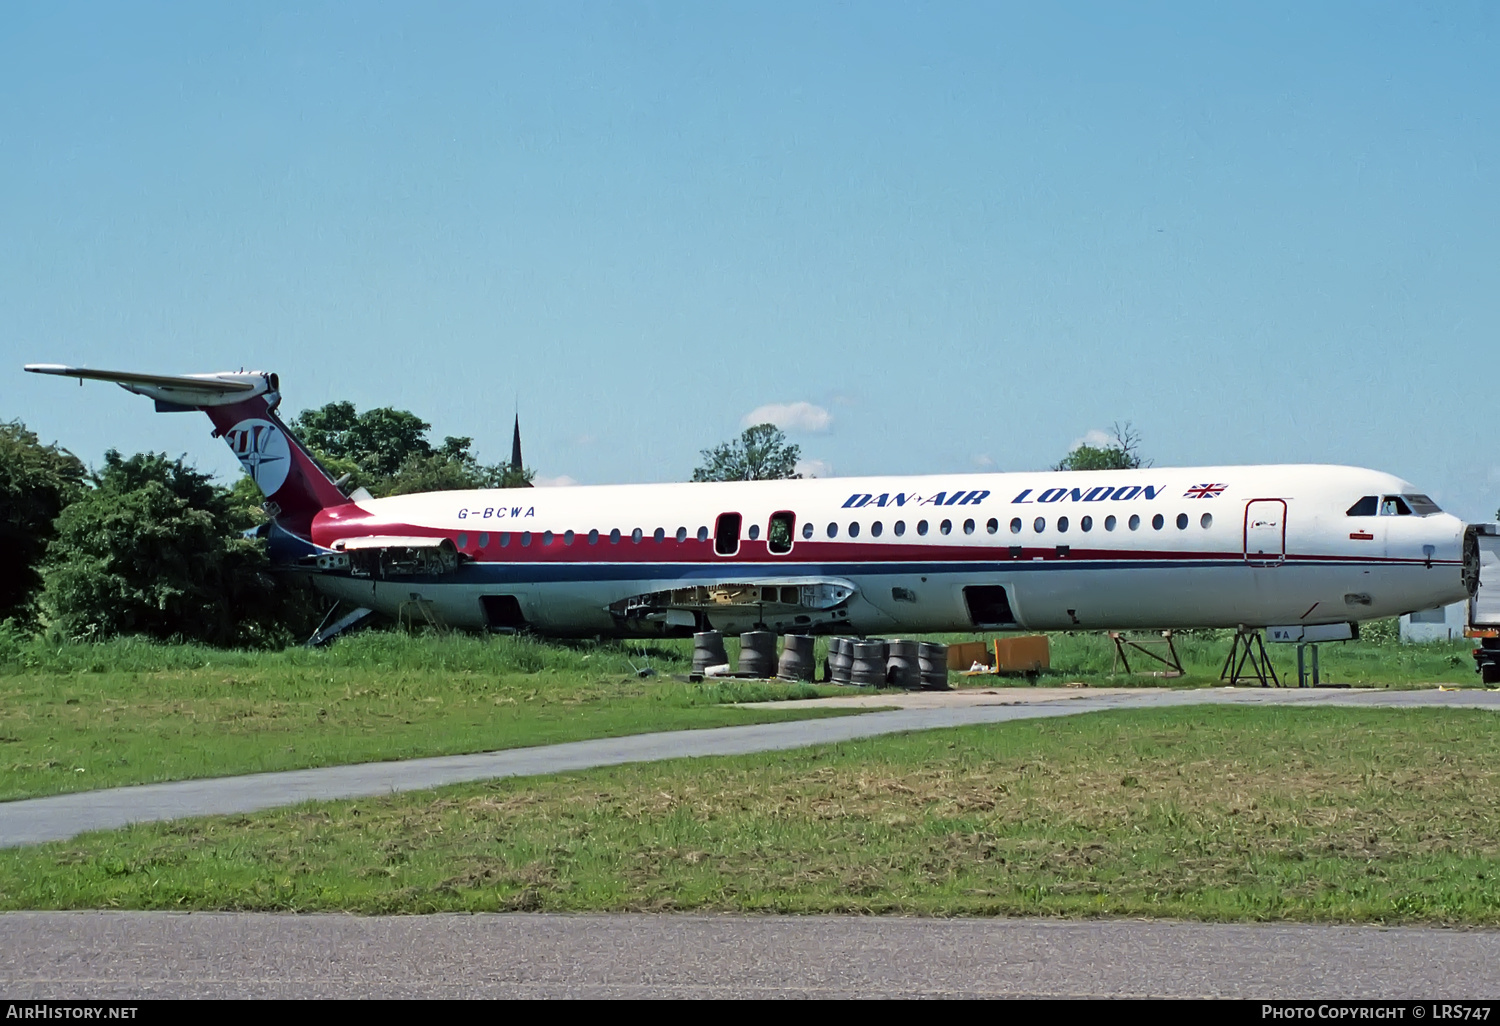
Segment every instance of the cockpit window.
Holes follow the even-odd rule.
[[[1383,496],[1379,515],[1385,516],[1402,515],[1411,515],[1411,509],[1401,496],[1388,496]]]
[[[1426,516],[1442,512],[1439,506],[1431,500],[1428,496],[1420,494],[1407,494],[1402,496],[1417,516]]]
[[[1346,515],[1351,516],[1375,516],[1378,511],[1378,500],[1376,496],[1370,495],[1361,498],[1349,508]]]

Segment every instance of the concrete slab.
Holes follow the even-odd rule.
[[[1160,997],[1479,1000],[1500,998],[1500,932],[1306,925],[1196,924],[1183,922],[937,919],[824,916],[580,915],[450,915],[381,917],[194,913],[13,913],[0,916],[0,992],[13,1001],[51,999],[241,998],[1040,997]]]

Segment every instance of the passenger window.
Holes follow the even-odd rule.
[[[748,535],[749,540],[754,541],[759,540],[760,528],[758,524],[753,524],[749,528]]]
[[[943,535],[947,535],[951,533],[952,527],[951,521],[944,519],[940,525],[940,531]]]
[[[480,548],[487,548],[490,542],[490,536],[487,532],[479,534],[478,544]]]
[[[966,519],[963,526],[964,533],[967,535],[972,535],[976,529],[975,521],[971,519]]]
[[[465,533],[458,533],[456,540],[456,546],[461,550],[468,547],[468,535]]]
[[[874,521],[871,526],[871,533],[872,537],[880,537],[883,531],[883,525],[881,521]]]
[[[1067,532],[1069,525],[1069,518],[1065,516],[1057,518],[1057,530],[1061,533]]]
[[[917,529],[918,536],[925,536],[928,532],[928,522],[924,520],[918,522]]]
[[[599,531],[596,529],[590,529],[588,536],[588,544],[592,545],[596,545],[599,539]]]
[[[575,539],[575,532],[572,530],[567,530],[564,534],[563,539],[565,545],[570,546],[572,545]]]
[[[1115,528],[1118,521],[1114,515],[1108,515],[1105,520],[1104,526],[1106,531],[1112,532]]]
[[[640,528],[634,528],[631,533],[631,540],[633,544],[638,544],[642,541],[643,535],[643,530]]]
[[[998,519],[992,518],[987,521],[986,527],[988,534],[997,534],[999,527]]]
[[[700,542],[707,542],[709,534],[707,526],[699,526],[697,533],[697,540]]]
[[[1187,529],[1189,522],[1189,518],[1187,514],[1183,513],[1179,513],[1176,518],[1176,526],[1180,529]]]
[[[543,533],[542,538],[542,546],[550,546],[553,542],[554,536],[552,531],[548,530]]]
[[[621,532],[617,527],[616,529],[612,529],[609,536],[611,544],[619,544],[621,537]]]
[[[1093,524],[1092,516],[1083,516],[1080,521],[1080,529],[1086,533],[1091,531]]]
[[[510,534],[507,532],[501,532],[499,536],[499,543],[502,548],[510,546]]]
[[[1010,531],[1014,534],[1018,534],[1022,531],[1023,525],[1020,518],[1013,518],[1010,523]]]
[[[1370,495],[1361,498],[1347,510],[1346,516],[1373,516],[1377,514],[1378,501],[1376,496]]]
[[[665,530],[659,526],[653,533],[653,538],[655,542],[659,544],[663,542],[665,537]]]
[[[1200,524],[1203,529],[1208,529],[1212,524],[1213,519],[1211,514],[1205,512],[1200,519]]]
[[[860,526],[858,522],[851,522],[848,527],[848,533],[851,538],[859,536]]]
[[[830,522],[827,526],[826,532],[828,538],[832,539],[837,537],[838,533],[838,524]]]
[[[810,522],[806,522],[803,527],[802,532],[804,539],[811,539],[814,533],[814,525]]]
[[[685,542],[687,537],[687,528],[680,526],[677,530],[675,536],[676,541],[680,544]]]
[[[742,519],[739,513],[722,513],[717,518],[715,528],[715,553],[721,555],[733,555],[738,552]]]
[[[904,521],[897,521],[893,528],[894,534],[899,537],[904,535],[905,529],[905,525]]]
[[[530,547],[532,537],[531,532],[523,532],[521,535],[521,545],[524,547]]]
[[[1138,529],[1141,521],[1139,515],[1132,514],[1128,521],[1128,526],[1130,530],[1134,531]]]
[[[1045,529],[1045,518],[1039,517],[1034,520],[1033,527],[1035,533],[1042,533]]]
[[[773,514],[769,522],[767,533],[768,550],[773,554],[784,554],[790,551],[793,545],[795,520],[795,514],[789,511],[781,511]]]
[[[1157,530],[1161,530],[1165,523],[1164,518],[1160,513],[1153,516],[1152,525],[1153,529]]]

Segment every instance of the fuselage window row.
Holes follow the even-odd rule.
[[[791,551],[791,532],[794,514],[781,513],[774,516],[772,533],[767,535],[768,546],[778,555]],[[485,531],[474,538],[477,548],[488,549],[492,540],[502,549],[511,546],[511,532],[499,532],[493,535]],[[1073,525],[1069,517],[1061,515],[1050,525],[1058,533],[1067,533]],[[850,521],[844,529],[849,538],[858,538],[863,530],[860,521]],[[1090,533],[1095,526],[1093,516],[1082,516],[1076,525],[1081,532]],[[1188,513],[1177,513],[1173,521],[1179,530],[1186,530],[1192,521]],[[869,524],[869,535],[877,539],[885,534],[885,525],[881,520]],[[691,535],[688,528],[680,525],[671,536],[677,543],[685,543]],[[1046,517],[1036,517],[1032,524],[1033,532],[1040,535],[1048,530]],[[651,532],[650,539],[663,544],[669,536],[666,529],[658,526]],[[700,525],[692,534],[700,543],[709,541],[710,528]],[[647,538],[643,528],[633,528],[629,536],[632,544],[640,544]],[[976,520],[966,519],[962,525],[964,535],[975,535],[979,530]],[[454,539],[459,550],[468,549],[470,534],[461,531]],[[905,520],[891,524],[891,534],[903,537],[908,529]],[[1104,531],[1113,532],[1119,523],[1114,515],[1107,515],[1102,524]],[[1008,525],[1011,534],[1020,534],[1025,526],[1021,518],[1013,518]],[[838,538],[841,529],[838,523],[830,521],[825,532],[829,539]],[[1153,530],[1162,530],[1167,523],[1163,514],[1154,514],[1151,523]],[[812,522],[802,524],[801,536],[806,540],[814,538],[815,528]],[[561,534],[562,545],[572,546],[578,533],[570,529]],[[1000,527],[998,519],[991,517],[984,526],[988,534],[998,534]],[[618,545],[622,540],[622,530],[614,527],[608,534],[609,544]],[[540,535],[540,545],[551,546],[557,538],[549,529]],[[1126,522],[1130,531],[1141,528],[1141,516],[1132,513]],[[590,529],[587,534],[588,545],[597,545],[601,539],[600,529]],[[937,525],[942,536],[951,534],[954,526],[951,520],[943,520]],[[1198,520],[1202,529],[1209,529],[1214,521],[1211,513],[1203,513]],[[746,534],[753,541],[760,539],[760,525],[751,524]],[[926,537],[930,524],[923,519],[916,524],[917,535]],[[532,532],[520,532],[519,543],[525,548],[532,544]]]

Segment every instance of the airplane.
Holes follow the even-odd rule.
[[[1469,597],[1465,525],[1410,484],[1389,474],[1346,466],[1278,465],[931,475],[446,491],[373,498],[361,489],[347,495],[276,414],[281,398],[277,374],[257,371],[167,376],[36,363],[26,371],[110,382],[155,401],[157,412],[205,412],[266,498],[268,550],[274,567],[308,576],[320,593],[395,617],[417,602],[447,626],[563,637],[678,637],[704,630],[870,635],[997,630],[1059,631],[1182,628],[1265,628],[1279,640],[1340,640],[1358,635],[1356,623],[1449,604]]]

